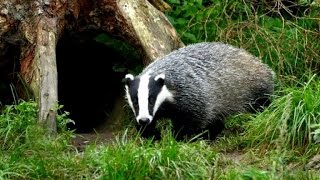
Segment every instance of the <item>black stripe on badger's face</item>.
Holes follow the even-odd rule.
[[[132,75],[126,75],[127,82],[126,85],[126,93],[129,105],[130,105],[136,117],[137,122],[141,124],[149,124],[152,120],[158,109],[165,100],[173,100],[172,95],[169,91],[164,84],[165,76],[162,74],[155,76],[150,76],[149,74],[145,74],[141,76],[134,79]]]
[[[126,97],[127,101],[133,112],[136,117],[137,112],[139,112],[138,99],[138,89],[140,81],[140,79],[138,78],[134,78],[134,76],[130,74],[127,74],[125,77],[125,81]]]
[[[164,85],[164,79],[160,78],[155,79],[155,77],[150,77],[149,82],[148,89],[149,93],[148,100],[148,106],[149,114],[153,116],[154,116],[156,112],[159,107],[156,107],[156,102],[161,92]]]

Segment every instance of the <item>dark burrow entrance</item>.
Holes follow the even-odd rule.
[[[118,50],[122,47],[116,43],[120,41],[110,41],[107,36],[101,35],[97,38],[91,34],[79,35],[67,35],[58,42],[57,49],[58,86],[59,104],[64,105],[62,110],[70,113],[70,118],[76,123],[67,125],[70,129],[74,129],[79,133],[86,133],[91,132],[100,126],[105,124],[110,114],[119,98],[123,98],[124,88],[122,80],[125,75],[131,67],[133,61],[127,58],[131,56],[127,53],[123,54]],[[134,64],[140,64],[136,62]]]
[[[19,60],[20,49],[13,45],[8,44],[6,50],[0,53],[0,110],[6,105],[8,105],[17,104],[20,97],[20,95],[25,96],[25,98],[29,98],[27,96],[27,91],[24,91],[22,83],[20,83],[18,73],[20,69],[20,65]]]

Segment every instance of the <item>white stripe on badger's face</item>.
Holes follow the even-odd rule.
[[[136,119],[139,124],[139,119],[141,119],[146,118],[150,120],[150,123],[153,119],[153,115],[152,117],[149,113],[148,105],[149,105],[148,99],[149,95],[149,87],[148,89],[150,76],[147,72],[146,74],[140,77],[140,81],[138,89],[138,98],[139,110],[138,115],[136,118]]]
[[[157,96],[154,107],[153,111],[153,115],[154,117],[158,109],[165,100],[168,100],[172,102],[173,100],[173,94],[167,89],[166,85],[163,85],[162,89],[161,90]],[[165,74],[161,74],[157,76],[153,79],[156,81],[161,78],[162,79],[164,80],[165,78]]]
[[[169,100],[169,101],[173,102],[173,94],[167,89],[166,85],[164,85],[161,90],[156,99],[156,100],[153,111],[153,116],[155,115],[157,111],[160,106],[165,100]]]
[[[125,88],[127,101],[133,112],[136,117],[136,114],[133,104],[131,97],[129,93],[129,89],[128,85],[125,85]],[[125,79],[130,79],[132,81],[134,80],[134,76],[131,74],[127,74],[125,77]]]

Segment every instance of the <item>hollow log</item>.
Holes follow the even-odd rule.
[[[56,132],[56,110],[58,103],[58,76],[56,58],[56,45],[60,38],[65,34],[72,34],[84,32],[104,32],[120,38],[134,46],[143,59],[144,66],[157,58],[165,55],[173,50],[183,46],[175,30],[163,13],[151,4],[155,5],[163,10],[170,8],[161,0],[152,0],[152,4],[145,0],[103,0],[99,1],[89,0],[29,0],[25,1],[15,0],[0,0],[0,64],[14,58],[12,57],[4,58],[8,52],[8,47],[18,50],[20,54],[18,56],[20,68],[18,72],[27,88],[31,90],[34,98],[39,103],[39,122],[49,129],[50,132]]]

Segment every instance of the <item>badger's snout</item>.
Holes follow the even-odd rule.
[[[149,118],[140,118],[139,120],[138,118],[138,123],[141,125],[149,125],[151,121]]]

